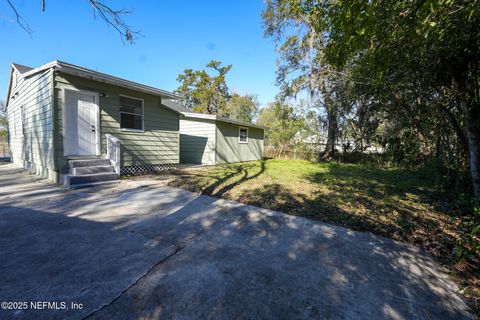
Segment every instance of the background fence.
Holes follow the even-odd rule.
[[[10,154],[9,147],[7,142],[4,142],[0,141],[0,159],[10,158]]]
[[[311,161],[318,161],[322,151],[325,149],[325,144],[318,144],[316,145],[300,145],[297,147],[290,147],[282,150],[269,146],[265,146],[264,151],[264,157],[269,158],[282,159],[286,160],[291,159],[299,159]],[[337,152],[334,159],[341,162],[357,162],[361,161],[366,162],[379,162],[385,160],[385,149],[378,147],[370,147],[362,153],[353,151],[343,152],[341,145],[336,145]]]
[[[306,160],[313,161],[318,159],[318,149],[312,149],[308,150],[302,149],[289,149],[279,150],[270,146],[265,146],[264,151],[264,157],[268,158],[285,159],[301,159]]]

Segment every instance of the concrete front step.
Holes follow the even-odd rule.
[[[70,174],[75,175],[84,175],[100,173],[111,173],[115,171],[111,165],[107,165],[105,166],[99,166],[79,167],[75,167],[71,169]]]
[[[110,181],[118,179],[118,175],[115,173],[94,173],[96,174],[76,175],[70,175],[70,174],[62,176],[62,184],[69,188],[73,187],[75,185],[96,183],[99,182]]]
[[[97,174],[76,175],[69,175],[68,180],[69,178],[70,184],[81,184],[85,183],[98,182],[112,180],[116,180],[119,176],[115,173],[95,173]]]
[[[109,181],[105,181],[90,183],[82,184],[78,184],[70,185],[69,189],[79,189],[90,188],[106,186],[119,183],[121,181],[119,180],[111,180]]]
[[[111,165],[110,160],[108,159],[86,159],[84,160],[69,160],[69,166],[71,169],[74,168],[83,167],[102,166],[107,166]]]
[[[81,160],[70,160],[68,163],[69,174],[62,174],[60,178],[63,185],[71,189],[83,188],[87,187],[100,185],[109,182],[115,182],[119,176],[111,165],[110,160],[106,159],[83,159]]]

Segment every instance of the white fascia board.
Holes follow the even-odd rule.
[[[189,112],[182,112],[182,114],[186,117],[202,119],[206,119],[215,120],[217,119],[217,116],[215,115],[205,114]]]
[[[186,117],[200,119],[206,119],[220,121],[228,123],[240,125],[241,126],[252,127],[260,129],[265,129],[265,127],[247,122],[232,119],[219,117],[215,115],[197,113],[187,112],[182,112],[182,114]]]
[[[8,107],[11,93],[12,79],[13,74],[14,70],[16,70],[13,66],[13,64],[12,64],[10,69],[8,85],[7,90],[7,95],[5,100],[5,110],[3,111],[6,111]]]
[[[37,68],[35,68],[29,71],[22,74],[23,73],[19,73],[22,78],[25,78],[42,71],[53,67],[56,67],[58,63],[56,60],[41,66]]]
[[[220,121],[228,123],[240,125],[240,126],[251,127],[261,129],[265,129],[265,127],[247,122],[238,120],[226,118],[217,118],[217,121]]]

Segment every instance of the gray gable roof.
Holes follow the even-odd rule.
[[[42,71],[50,69],[53,69],[60,72],[77,76],[93,80],[128,88],[139,91],[156,95],[163,97],[175,99],[179,99],[180,96],[170,92],[146,85],[138,83],[93,70],[61,61],[56,60],[36,68],[35,68],[20,74],[25,78]],[[30,68],[25,66],[21,66],[22,70],[27,70],[24,68]],[[15,68],[14,64],[11,65]]]
[[[170,108],[175,110],[180,113],[188,112],[192,112],[191,111],[183,106],[178,100],[168,99],[162,99],[162,104],[165,105]]]
[[[31,70],[33,70],[33,68],[23,65],[14,63],[12,63],[12,64],[12,65],[18,72],[22,74],[27,72]]]

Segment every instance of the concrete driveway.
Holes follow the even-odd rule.
[[[10,302],[11,310],[0,310],[0,318],[19,319],[87,318],[142,319],[266,319],[270,318],[377,319],[455,319],[472,318],[455,285],[432,259],[416,247],[375,236],[284,214],[200,195],[164,186],[161,181],[141,179],[127,180],[107,189],[69,191],[55,185],[35,180],[9,164],[0,166],[0,301]]]

